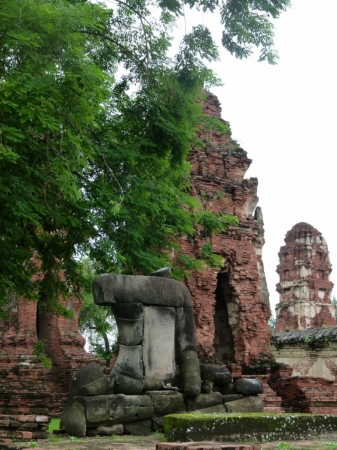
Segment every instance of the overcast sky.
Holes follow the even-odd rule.
[[[332,264],[335,268],[330,279],[337,284],[337,249],[336,202],[337,192],[335,178],[337,157],[335,132],[337,128],[336,118],[337,98],[337,0],[293,0],[293,6],[275,22],[275,46],[279,53],[280,58],[277,66],[270,66],[266,63],[257,63],[257,56],[244,61],[236,60],[221,49],[221,62],[212,65],[224,83],[223,87],[211,90],[218,96],[222,106],[222,117],[230,122],[233,136],[248,153],[253,161],[246,177],[257,177],[259,181],[258,193],[264,217],[266,242],[263,256],[272,309],[279,300],[275,288],[279,278],[275,271],[278,261],[278,252],[284,241],[285,234],[298,222],[308,222],[322,233],[328,244]],[[202,21],[214,31],[217,42],[221,40],[221,26],[216,27],[216,17],[202,16]],[[189,12],[186,17],[187,28],[195,19]],[[185,21],[181,19],[180,32],[185,30]]]

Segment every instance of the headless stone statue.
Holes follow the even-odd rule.
[[[99,276],[94,280],[93,289],[95,303],[99,305],[111,306],[113,310],[117,324],[119,336],[119,354],[113,369],[111,379],[111,391],[116,394],[121,393],[129,395],[135,395],[146,391],[157,390],[177,386],[187,396],[195,396],[199,394],[201,384],[199,362],[197,356],[194,319],[189,292],[185,285],[171,278],[170,269],[166,268],[153,273],[152,276],[135,276],[108,274]]]
[[[116,319],[119,335],[119,353],[110,378],[102,376],[101,368],[94,362],[80,369],[73,382],[66,407],[60,425],[70,435],[78,437],[117,434],[147,434],[153,431],[164,428],[164,417],[168,414],[190,411],[209,412],[224,414],[228,411],[258,412],[263,410],[262,400],[257,395],[263,391],[262,381],[249,379],[236,381],[234,386],[231,374],[225,366],[203,364],[200,369],[197,355],[194,319],[189,292],[185,285],[176,281],[171,278],[170,269],[162,269],[149,276],[131,276],[107,274],[99,276],[94,280],[93,287],[95,304],[111,306]],[[203,393],[201,393],[201,374],[203,379]]]

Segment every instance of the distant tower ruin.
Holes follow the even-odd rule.
[[[331,302],[331,292],[334,284],[328,279],[332,271],[327,244],[321,233],[309,224],[302,222],[297,224],[286,234],[285,241],[286,245],[282,246],[279,253],[280,262],[277,268],[281,281],[277,284],[277,290],[280,295],[280,301],[276,308],[276,326],[275,331],[290,330],[301,330],[315,327],[336,326],[335,309]]]

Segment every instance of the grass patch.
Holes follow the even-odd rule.
[[[59,430],[60,420],[60,418],[52,418],[50,423],[49,424],[47,431],[49,433],[53,433],[54,430]]]

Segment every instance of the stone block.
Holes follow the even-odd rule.
[[[153,405],[150,396],[146,395],[134,395],[132,396],[125,396],[124,420],[124,424],[129,423],[147,420],[151,419],[154,413]]]
[[[225,414],[227,411],[224,405],[221,404],[221,405],[212,406],[204,408],[191,411],[189,412],[192,414]]]
[[[84,407],[80,402],[75,400],[71,406],[68,412],[67,417],[64,423],[64,427],[66,432],[69,436],[85,437],[86,433],[86,421]]]
[[[108,426],[101,426],[93,428],[88,428],[87,431],[87,436],[92,437],[99,436],[103,436],[122,435],[124,432],[124,428],[122,424],[114,424],[116,425]]]
[[[109,378],[107,377],[103,377],[90,383],[84,386],[80,387],[78,391],[78,395],[83,396],[88,396],[107,395],[112,393],[112,389]]]
[[[71,384],[67,401],[62,417],[61,416],[60,428],[65,428],[65,422],[66,424],[68,414],[74,399],[78,394],[79,388],[94,381],[103,377],[103,373],[101,368],[96,362],[92,362],[78,370]]]
[[[118,394],[116,395],[110,395],[109,398],[109,423],[118,424],[123,422],[124,418],[124,411],[126,399],[126,396],[122,394]]]
[[[190,293],[186,286],[175,280],[162,277],[134,275],[103,274],[96,277],[93,283],[93,293],[95,303],[99,305],[108,305],[131,303],[139,303],[157,306],[171,306],[175,307],[191,305]]]
[[[173,391],[150,391],[146,393],[151,398],[153,405],[154,415],[163,416],[168,414],[182,412],[186,412],[186,408],[183,394]]]
[[[142,421],[131,423],[125,423],[124,426],[124,434],[130,435],[134,435],[143,436],[149,435],[153,432],[151,427],[152,423],[151,420],[144,420]]]
[[[110,420],[110,402],[109,396],[105,395],[99,395],[101,396],[76,397],[77,401],[81,403],[84,406],[87,424],[89,426],[93,426],[105,423]]]
[[[233,393],[234,391],[234,383],[231,383],[226,386],[219,386],[219,392],[224,395],[229,395]]]
[[[235,392],[240,393],[247,395],[254,395],[258,394],[263,393],[263,386],[262,382],[258,379],[246,378],[241,378],[234,383],[234,388]]]
[[[222,405],[223,403],[223,397],[221,393],[213,392],[209,394],[201,394],[193,398],[186,397],[185,402],[187,409],[188,412],[202,409],[218,405]]]
[[[204,380],[208,380],[213,381],[214,384],[220,386],[225,386],[229,385],[232,381],[232,376],[230,372],[226,366],[211,364],[201,364],[200,367],[201,378]]]
[[[166,416],[160,416],[154,415],[151,419],[152,423],[151,427],[153,431],[158,431],[163,432],[164,430],[164,417]]]
[[[139,345],[142,341],[144,336],[143,331],[143,322],[144,316],[143,309],[143,305],[139,303],[127,303],[123,304],[116,304],[113,309],[115,318],[117,323],[118,331],[118,340],[120,344],[130,346]]]
[[[162,307],[153,306],[144,308],[144,350],[143,355],[145,374],[145,378],[156,379],[160,379],[165,382],[174,380],[176,375],[175,354],[175,308],[169,307]],[[152,279],[157,279],[153,277]]]
[[[253,396],[244,396],[243,398],[236,400],[224,403],[225,409],[226,407],[227,412],[263,412],[263,403],[261,398],[256,395],[251,395]]]
[[[223,398],[224,403],[225,403],[240,399],[244,397],[244,394],[231,394],[227,395],[224,395]]]

